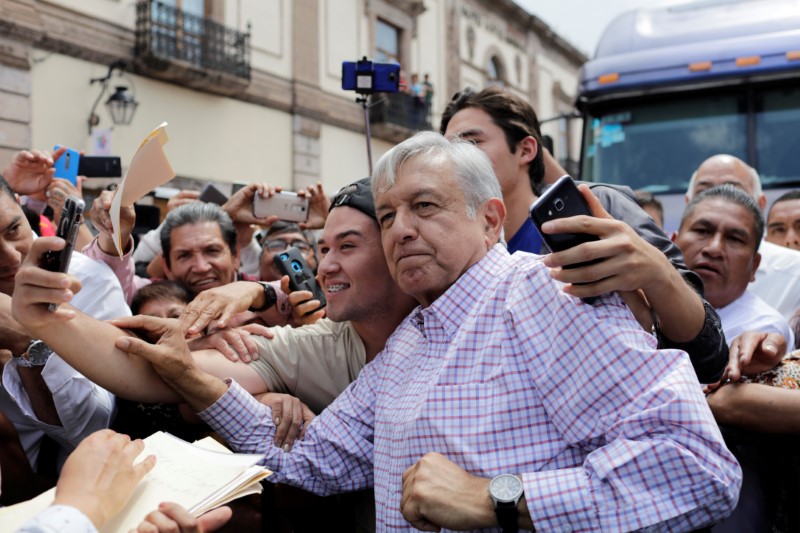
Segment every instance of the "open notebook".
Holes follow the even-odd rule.
[[[140,483],[126,507],[99,531],[106,533],[128,531],[136,527],[147,514],[157,509],[159,503],[166,501],[176,502],[190,511],[195,517],[235,499],[263,491],[260,482],[272,473],[268,469],[255,465],[262,456],[247,454],[235,454],[209,437],[191,444],[166,433],[158,432],[144,439],[145,449],[136,461],[141,460],[148,455],[156,455],[157,464]],[[12,532],[53,502],[56,489],[52,489],[31,500],[0,509],[0,530]]]

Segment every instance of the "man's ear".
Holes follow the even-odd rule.
[[[539,147],[535,138],[531,136],[527,136],[521,140],[518,144],[520,152],[521,162],[523,163],[530,164],[535,158],[538,153]]]
[[[502,200],[498,198],[491,198],[483,204],[479,215],[483,221],[487,247],[490,248],[499,241],[506,215],[506,209]]]
[[[760,265],[761,258],[761,254],[757,252],[756,251],[752,264],[752,268],[750,278],[749,282],[750,281],[751,282],[755,281],[755,277],[756,273],[757,270]]]

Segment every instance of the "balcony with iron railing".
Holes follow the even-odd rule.
[[[208,18],[187,12],[158,0],[140,0],[137,4],[137,14],[135,42],[135,57],[140,68],[159,77],[200,87],[209,82],[224,85],[234,84],[230,89],[235,91],[247,86],[251,78],[250,55],[250,32],[244,33],[228,27]]]
[[[418,131],[431,130],[431,112],[430,107],[424,98],[403,92],[396,93],[379,93],[371,96],[370,109],[370,122],[373,133],[378,137],[393,141],[401,141]]]

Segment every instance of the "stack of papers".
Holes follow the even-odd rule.
[[[262,489],[260,482],[271,475],[271,471],[256,465],[261,456],[250,454],[235,454],[212,439],[207,438],[192,444],[163,432],[158,432],[145,439],[145,449],[136,461],[142,460],[149,455],[156,455],[156,465],[140,483],[127,505],[120,513],[101,528],[102,533],[111,533],[135,529],[147,514],[157,509],[159,503],[166,501],[176,502],[197,516],[231,501],[250,494],[261,493]],[[3,525],[3,531],[14,531],[52,503],[55,495],[54,488],[29,501],[0,509],[0,521]]]

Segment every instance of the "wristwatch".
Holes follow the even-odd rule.
[[[258,282],[262,286],[264,293],[264,297],[265,301],[263,305],[257,308],[251,307],[250,306],[249,310],[255,312],[261,312],[266,310],[277,302],[277,296],[275,290],[271,284],[267,282],[262,282]]]
[[[18,363],[19,366],[27,368],[44,366],[54,352],[47,344],[40,340],[32,340],[29,344],[25,353],[19,358]]]
[[[489,486],[489,493],[493,502],[498,522],[502,529],[503,533],[516,533],[518,530],[518,512],[517,505],[523,494],[523,484],[520,478],[511,474],[502,474],[493,478]]]

